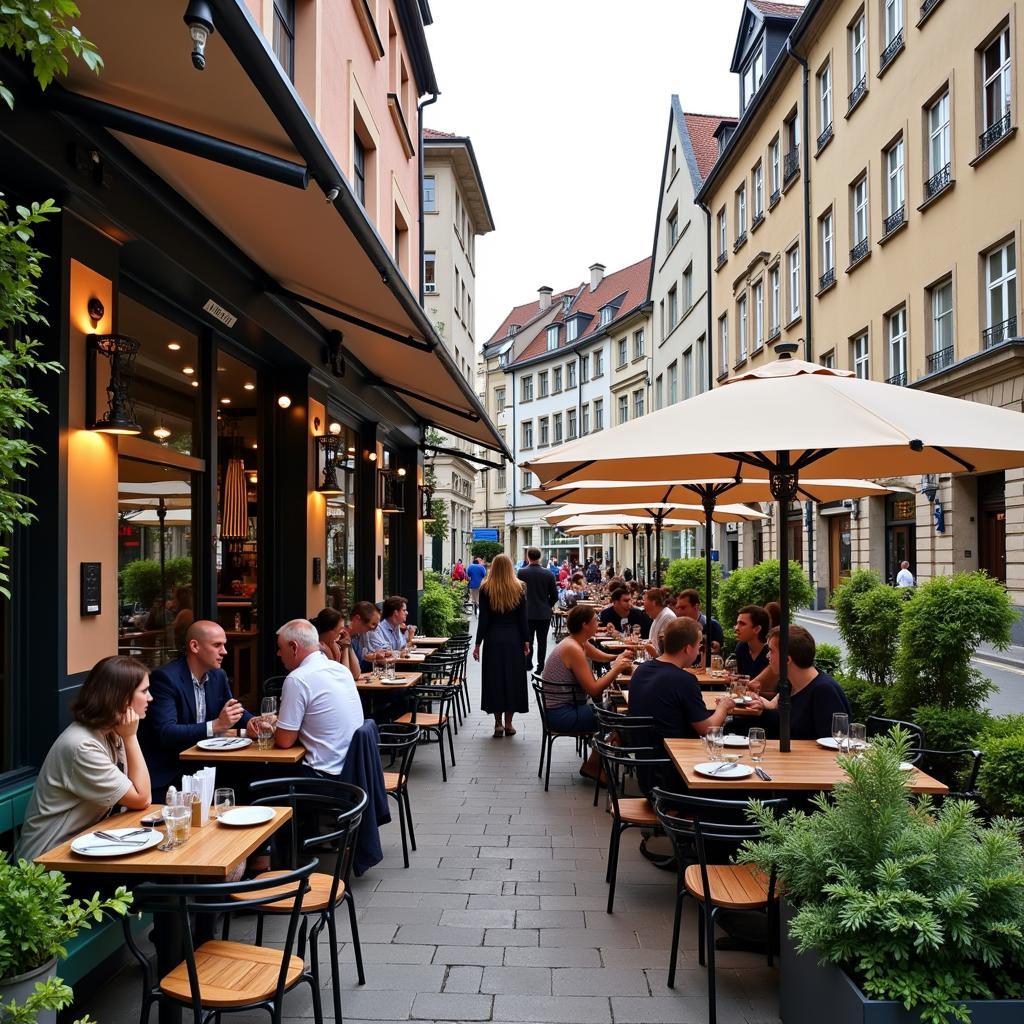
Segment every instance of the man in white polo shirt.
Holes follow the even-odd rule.
[[[326,657],[319,648],[319,635],[309,619],[295,619],[284,625],[277,633],[277,653],[289,673],[283,685],[275,742],[277,747],[288,748],[299,742],[307,749],[303,764],[318,775],[337,778],[341,774],[353,734],[365,721],[354,677],[347,667]]]

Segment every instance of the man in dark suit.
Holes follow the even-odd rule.
[[[518,578],[526,584],[527,615],[528,619],[528,638],[536,655],[536,667],[538,672],[542,671],[545,662],[548,632],[550,628],[553,609],[558,600],[558,592],[555,576],[547,569],[540,564],[541,554],[539,549],[530,547],[527,551],[528,564],[518,571]],[[532,665],[528,664],[528,671],[532,671]]]
[[[220,667],[226,653],[226,635],[221,626],[207,619],[192,622],[186,633],[184,656],[150,673],[150,690],[153,699],[139,734],[141,747],[150,772],[154,802],[163,803],[168,785],[179,783],[183,767],[179,754],[203,739],[233,732],[243,725],[251,737],[255,735],[255,719],[232,695],[226,674]]]

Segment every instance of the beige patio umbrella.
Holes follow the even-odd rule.
[[[1019,413],[923,391],[856,378],[853,374],[790,358],[796,345],[776,345],[780,359],[733,378],[726,385],[642,417],[565,445],[525,465],[545,486],[587,480],[743,479],[746,473],[768,478],[771,494],[781,505],[793,501],[799,492],[800,474],[814,466],[814,475],[823,478],[885,477],[934,473],[997,471],[1024,466],[1024,418]],[[790,686],[785,672],[788,649],[788,536],[783,515],[777,516],[783,630],[780,634],[780,745],[789,750]],[[680,429],[698,423],[704,429]]]
[[[580,516],[579,519],[596,520],[593,525],[571,525],[565,521],[557,527],[565,536],[574,537],[586,536],[600,530],[600,532],[631,536],[633,543],[633,576],[637,579],[637,538],[642,527],[646,531],[647,573],[646,578],[650,579],[650,540],[653,528],[653,520],[649,519],[624,523],[622,518],[607,518],[596,516]],[[692,521],[675,520],[663,522],[661,530],[670,532],[696,529],[696,524]]]

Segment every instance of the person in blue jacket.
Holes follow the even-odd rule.
[[[480,587],[487,573],[482,557],[476,556],[466,570],[470,599],[474,614],[478,614],[479,606]]]

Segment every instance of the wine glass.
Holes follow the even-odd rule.
[[[849,727],[849,747],[851,752],[856,757],[860,757],[863,753],[867,746],[866,729],[866,725],[862,723],[851,723]]]
[[[764,728],[760,727],[753,727],[748,730],[748,738],[752,761],[756,763],[763,761],[766,747],[766,734]]]
[[[235,802],[235,795],[233,789],[229,788],[217,788],[214,793],[213,810],[214,817],[219,817],[234,806]]]
[[[850,732],[849,717],[847,713],[833,713],[832,722],[832,736],[836,743],[837,749],[842,753],[847,752],[849,748]]]
[[[264,696],[261,702],[261,716],[276,716],[278,712],[278,698],[274,696]]]
[[[736,658],[732,654],[725,660],[724,667],[727,677],[732,678],[736,676],[738,672],[738,663]]]

